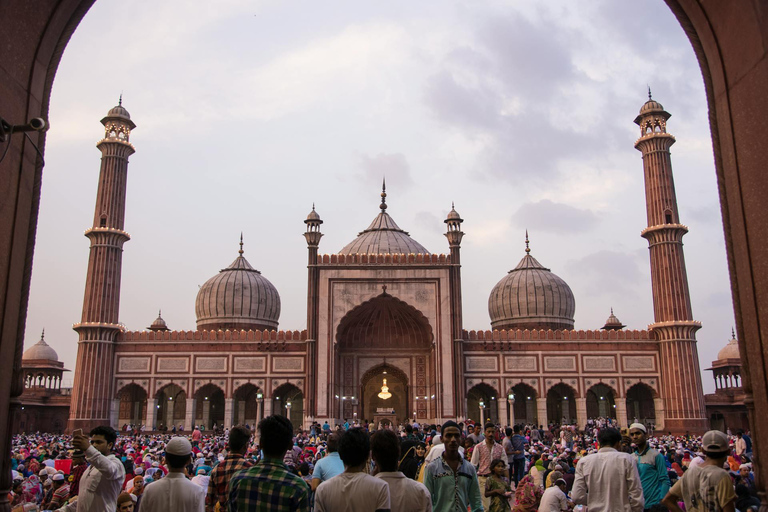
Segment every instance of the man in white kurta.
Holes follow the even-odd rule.
[[[117,498],[121,491],[123,482],[125,478],[125,470],[121,461],[111,452],[117,438],[117,433],[109,426],[100,426],[93,429],[88,437],[81,433],[73,436],[73,446],[85,453],[85,457],[89,464],[88,468],[80,479],[78,499],[58,510],[66,512],[100,512],[117,510]]]
[[[146,487],[140,505],[142,512],[205,512],[205,489],[188,480],[185,473],[185,466],[191,462],[192,450],[191,443],[184,437],[173,437],[166,446],[166,461],[169,467],[169,474],[160,480]]]

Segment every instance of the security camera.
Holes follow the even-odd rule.
[[[47,127],[47,122],[41,118],[32,118],[27,124],[21,125],[11,125],[0,117],[0,142],[4,142],[9,135],[15,132],[19,132],[44,131]]]

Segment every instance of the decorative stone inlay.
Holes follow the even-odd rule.
[[[505,359],[505,365],[506,371],[537,371],[537,357],[533,356],[507,356]]]
[[[221,371],[226,372],[227,364],[227,357],[196,357],[196,371],[200,372],[207,371]]]
[[[150,357],[121,357],[119,360],[119,364],[118,368],[120,372],[150,372]]]
[[[583,356],[584,371],[616,371],[616,359],[612,356]]]
[[[623,363],[625,370],[631,370],[635,371],[639,370],[644,371],[655,371],[655,362],[653,356],[623,356]]]
[[[167,371],[174,372],[189,372],[189,357],[178,357],[176,358],[162,357],[158,359],[157,367],[159,372]]]
[[[551,356],[549,357],[545,357],[544,362],[545,371],[562,370],[576,371],[576,358],[573,356]]]
[[[149,380],[145,379],[140,380],[128,379],[118,379],[116,382],[116,388],[118,393],[125,387],[129,385],[134,384],[139,386],[144,389],[145,393],[149,394]]]
[[[383,363],[384,359],[380,357],[378,358],[359,358],[358,363],[359,375],[363,375],[369,370],[374,367]]]
[[[243,372],[252,371],[263,372],[266,368],[266,357],[235,357],[234,362],[234,372]]]
[[[301,357],[275,357],[273,360],[273,368],[275,372],[284,371],[303,371],[304,365],[304,359]]]
[[[218,387],[226,394],[226,380],[198,379],[195,379],[193,389],[195,394],[203,387],[208,384],[213,384]]]
[[[495,372],[498,371],[498,358],[489,356],[468,356],[466,359],[466,367],[467,371],[491,371]]]
[[[172,384],[179,386],[187,394],[187,379],[178,380],[170,379],[159,379],[155,381],[155,391],[153,395],[155,394],[166,386]]]

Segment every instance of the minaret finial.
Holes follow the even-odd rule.
[[[315,204],[313,201],[312,210],[315,211]]]
[[[381,201],[380,208],[382,212],[385,212],[387,208],[386,199],[387,196],[386,191],[386,187],[385,178],[383,178],[382,184]]]
[[[526,228],[525,241],[526,247],[525,251],[527,255],[528,254],[530,253],[529,242],[529,238],[528,231]]]
[[[735,339],[735,331],[733,327],[732,328],[732,339]]]
[[[244,252],[243,249],[243,234],[241,230],[240,240],[240,244],[239,242],[240,248],[238,252],[242,256]]]
[[[611,314],[612,315],[614,315],[614,311],[612,307],[610,308]]]
[[[158,317],[161,317],[162,312],[160,308],[159,310]]]
[[[649,101],[652,100],[652,97],[650,85],[648,85],[648,97]]]
[[[455,208],[454,201],[452,201],[452,210],[456,209]]]
[[[41,340],[44,340],[45,331],[44,328],[42,329]]]
[[[122,90],[119,97],[119,106],[122,106],[122,94],[123,96]]]

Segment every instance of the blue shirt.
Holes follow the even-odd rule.
[[[650,508],[659,503],[666,495],[670,488],[670,482],[664,457],[656,450],[647,446],[642,454],[635,451],[633,455],[638,468],[642,486],[645,503],[645,508]]]
[[[526,441],[525,437],[519,434],[514,434],[510,440],[513,447],[513,451],[519,451],[520,453],[512,455],[515,460],[525,459],[525,445]]]
[[[483,509],[478,479],[474,466],[462,457],[458,470],[455,474],[452,469],[444,460],[442,455],[427,465],[424,471],[424,484],[432,497],[433,511],[446,512],[466,512],[469,506],[472,512],[482,511]]]
[[[332,452],[316,462],[313,473],[313,479],[318,479],[322,482],[326,481],[344,472],[344,465],[339,456],[338,452]]]

